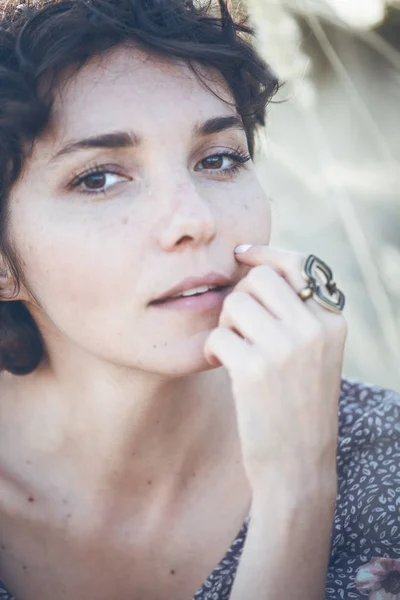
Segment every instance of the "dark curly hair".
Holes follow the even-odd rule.
[[[244,22],[235,20],[228,8],[225,0],[218,0],[218,5],[212,0],[107,0],[28,0],[23,4],[11,0],[7,0],[5,7],[0,8],[0,251],[16,283],[14,299],[24,278],[17,253],[8,237],[8,199],[10,190],[20,175],[25,161],[29,156],[34,141],[47,127],[51,115],[54,89],[63,73],[69,66],[79,71],[93,55],[106,52],[119,45],[132,42],[148,51],[185,60],[201,80],[197,65],[211,67],[218,70],[229,85],[235,104],[244,124],[250,152],[253,157],[255,133],[258,127],[264,125],[266,105],[277,89],[277,80],[251,44],[252,30]],[[26,307],[20,300],[2,300],[0,304],[0,369],[19,375],[31,373],[45,357],[45,348],[38,328]]]

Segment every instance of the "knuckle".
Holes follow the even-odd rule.
[[[275,359],[277,363],[281,366],[283,366],[290,363],[293,357],[298,351],[298,344],[293,340],[289,338],[285,338],[280,340],[280,344],[276,349],[276,354]]]
[[[307,323],[303,323],[304,329],[304,338],[308,343],[316,348],[324,348],[330,343],[338,341],[345,341],[347,334],[347,323],[343,316],[341,315],[324,314],[321,320],[316,318],[312,320],[308,320]]]
[[[317,319],[308,320],[306,329],[305,336],[310,342],[318,342],[323,340],[326,336],[326,329],[323,323]]]
[[[218,328],[213,329],[209,335],[208,334],[207,342],[207,346],[210,346],[214,344],[221,336],[221,328],[218,327]]]
[[[214,349],[220,338],[220,333],[219,329],[214,329],[208,336],[205,344],[204,351],[209,352]]]
[[[268,265],[259,265],[253,268],[248,274],[246,278],[248,283],[253,284],[257,284],[263,280],[271,274],[272,270]]]
[[[323,341],[326,336],[326,329],[324,324],[317,318],[310,314],[302,320],[301,337],[305,342],[314,343],[318,344],[318,343]]]
[[[244,295],[245,295],[245,292],[238,290],[231,293],[224,299],[223,304],[223,309],[226,313],[230,314],[233,310],[235,310],[242,300]]]
[[[267,369],[267,365],[266,361],[264,357],[258,354],[254,354],[251,358],[249,363],[245,371],[245,375],[247,379],[254,383],[262,381],[265,377]]]
[[[334,329],[337,335],[340,339],[344,339],[347,337],[348,329],[348,325],[347,321],[343,315],[338,315],[335,321]]]
[[[288,254],[287,263],[288,267],[292,270],[296,270],[297,271],[302,269],[306,256],[301,253],[297,252],[289,252]]]

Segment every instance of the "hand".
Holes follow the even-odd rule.
[[[328,483],[336,480],[336,447],[338,420],[338,405],[344,346],[347,329],[343,316],[323,308],[312,299],[303,302],[297,294],[306,284],[301,273],[305,258],[300,254],[278,250],[265,246],[253,246],[246,253],[236,255],[238,262],[253,267],[225,300],[218,326],[210,335],[205,345],[205,356],[211,364],[223,364],[231,376],[244,464],[253,492],[271,481],[271,471],[275,477],[283,478],[298,490],[307,484],[319,486],[325,477]]]

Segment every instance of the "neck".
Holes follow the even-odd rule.
[[[64,368],[55,372],[46,367],[28,380],[19,380],[18,401],[14,405],[22,425],[31,433],[30,446],[26,448],[27,456],[38,449],[37,459],[39,464],[45,463],[49,472],[57,471],[61,487],[60,494],[83,494],[95,503],[100,499],[102,512],[128,503],[145,506],[151,496],[170,506],[199,480],[205,480],[216,467],[233,462],[239,457],[234,411],[228,374],[224,369],[215,369],[172,379],[133,370],[122,374],[101,365],[69,370],[64,362]],[[14,411],[10,401],[9,412]],[[26,385],[31,387],[29,394]]]

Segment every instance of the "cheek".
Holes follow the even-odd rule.
[[[18,222],[18,237],[15,242],[22,260],[27,285],[49,315],[61,310],[66,316],[88,308],[92,310],[115,303],[123,296],[126,282],[126,273],[130,274],[129,288],[131,292],[137,279],[139,249],[143,246],[140,236],[142,229],[133,225],[134,217],[121,214],[98,219],[85,214],[79,218],[75,215],[42,214],[40,222],[33,217]]]
[[[269,200],[265,192],[257,182],[247,186],[240,193],[229,199],[224,217],[225,224],[228,229],[234,233],[235,237],[240,243],[269,244],[271,235],[271,210]]]

